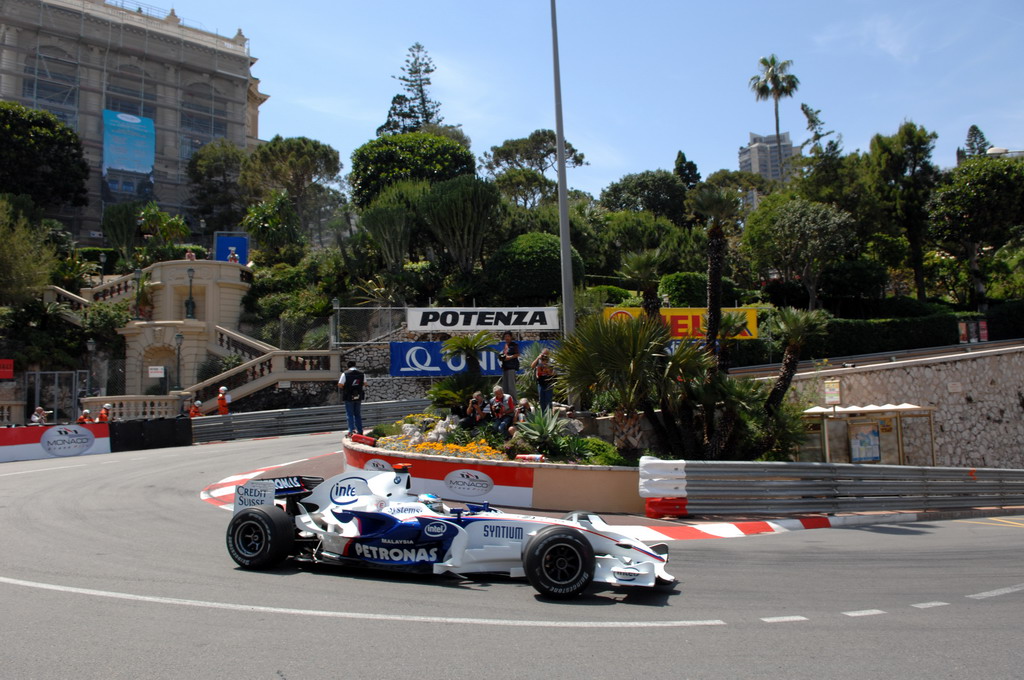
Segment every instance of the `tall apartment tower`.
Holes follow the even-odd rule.
[[[258,107],[267,99],[249,70],[256,60],[249,55],[248,42],[241,29],[231,38],[187,25],[173,12],[126,0],[0,0],[0,99],[50,111],[78,132],[90,170],[87,207],[58,215],[83,242],[98,242],[101,216],[105,205],[134,200],[156,200],[162,209],[173,214],[188,214],[187,163],[194,152],[210,140],[222,137],[245,149],[258,143]]]
[[[750,133],[749,145],[739,148],[739,170],[747,172],[755,173],[769,179],[782,180],[782,165],[780,161],[776,140],[779,138],[775,135],[758,135],[754,133]],[[799,154],[799,148],[794,148],[788,132],[783,132],[781,136],[781,152],[783,161]]]

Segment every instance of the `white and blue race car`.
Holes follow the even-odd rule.
[[[317,477],[295,477],[273,480],[275,503],[237,509],[228,527],[226,539],[229,554],[236,563],[246,569],[270,569],[290,557],[301,561],[440,574],[505,573],[513,577],[525,577],[542,596],[559,599],[579,596],[593,581],[620,586],[672,585],[676,580],[665,571],[669,551],[664,544],[649,545],[617,532],[594,513],[578,511],[559,519],[504,513],[485,504],[467,504],[467,509],[449,509],[436,496],[412,494],[409,467],[398,465],[391,471],[347,471],[325,481]]]

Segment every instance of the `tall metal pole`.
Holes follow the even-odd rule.
[[[567,190],[565,147],[561,94],[559,55],[556,10],[556,0],[550,0],[552,33],[556,128],[556,148],[558,187],[559,224],[560,243],[563,319],[563,336],[571,335],[575,328],[575,310]]]

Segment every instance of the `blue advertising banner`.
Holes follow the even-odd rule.
[[[434,341],[423,342],[390,342],[390,376],[395,377],[442,377],[462,372],[466,369],[464,358],[460,357],[447,361],[442,359],[442,342]],[[501,375],[500,361],[496,353],[484,352],[479,356],[483,375]],[[518,341],[520,352],[525,353],[528,348],[538,342],[542,345],[554,348],[557,343],[550,341]],[[525,362],[521,362],[521,369],[529,368]],[[492,349],[499,350],[501,344],[495,344]]]
[[[214,260],[228,262],[235,262],[245,265],[249,262],[249,235],[243,232],[217,232],[214,236]]]
[[[152,119],[132,115],[104,109],[103,114],[104,129],[103,158],[104,170],[119,170],[146,175],[152,175],[155,162],[155,127]]]

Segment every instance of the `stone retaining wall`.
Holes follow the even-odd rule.
[[[842,405],[893,404],[907,403],[934,408],[935,464],[940,466],[971,467],[1024,468],[1024,346],[992,350],[967,350],[960,355],[902,361],[870,366],[825,370],[797,375],[793,384],[794,393],[820,405],[824,405],[822,383],[825,378],[838,378],[841,382]],[[906,419],[905,434],[906,465],[931,465],[926,418]],[[842,431],[837,431],[841,441],[830,440],[834,446],[843,447]]]

